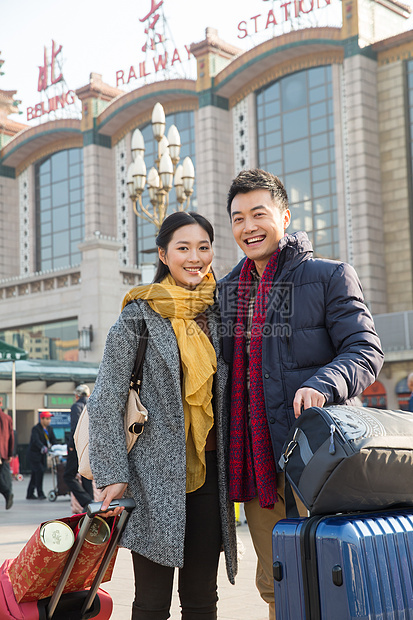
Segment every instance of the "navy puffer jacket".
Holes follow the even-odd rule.
[[[298,232],[284,237],[280,242],[280,257],[268,303],[266,321],[263,336],[262,370],[266,411],[275,457],[277,463],[287,434],[294,422],[293,401],[296,391],[303,386],[313,388],[325,395],[326,405],[347,403],[374,382],[382,366],[384,357],[371,315],[364,302],[361,285],[354,269],[348,264],[330,260],[312,258],[313,250],[306,233]],[[222,323],[223,347],[224,360],[231,365],[233,356],[234,328],[236,321],[238,280],[244,259],[218,284]]]

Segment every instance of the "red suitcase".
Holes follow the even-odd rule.
[[[54,593],[51,597],[38,600],[39,601],[17,603],[9,577],[8,570],[12,560],[6,560],[0,569],[0,620],[85,620],[89,619],[107,620],[111,617],[113,605],[110,595],[99,587],[115,551],[130,514],[135,506],[134,501],[130,499],[124,499],[111,502],[109,511],[122,505],[125,509],[119,518],[110,540],[109,544],[91,588],[77,592],[62,594],[65,586],[90,527],[94,516],[100,514],[101,503],[96,502],[89,504],[86,516],[80,529]]]

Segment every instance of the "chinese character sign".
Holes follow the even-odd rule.
[[[56,58],[60,53],[62,49],[61,45],[57,46],[54,40],[52,40],[52,48],[50,64],[48,61],[46,47],[44,47],[44,59],[43,66],[39,66],[38,89],[37,87],[38,92],[44,91],[51,85],[57,84],[59,82],[63,80],[63,75],[61,72],[56,76]],[[50,85],[49,83],[49,67],[50,69]]]

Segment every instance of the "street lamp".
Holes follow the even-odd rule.
[[[129,195],[132,201],[134,213],[139,217],[154,224],[159,230],[166,215],[169,203],[169,193],[174,186],[178,204],[177,211],[186,211],[189,207],[195,179],[195,173],[192,161],[189,157],[185,158],[183,164],[178,164],[180,157],[181,141],[179,132],[175,125],[171,125],[166,138],[165,133],[165,113],[162,106],[158,101],[153,108],[151,123],[154,137],[158,143],[157,158],[147,174],[144,158],[145,148],[143,135],[139,129],[135,129],[132,136],[131,147],[133,161],[128,168],[127,177],[127,184]],[[147,184],[150,205],[143,205],[142,195]]]

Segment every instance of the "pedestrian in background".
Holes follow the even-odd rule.
[[[5,497],[6,505],[6,510],[8,510],[12,507],[13,503],[12,480],[10,468],[10,459],[13,455],[14,443],[14,439],[12,418],[8,415],[0,408],[0,493]]]
[[[408,411],[413,412],[413,372],[408,375],[407,379],[407,383],[409,391],[410,391],[410,395],[408,403]]]
[[[43,491],[43,477],[47,467],[47,454],[51,446],[57,443],[53,430],[50,425],[53,414],[47,411],[40,412],[40,422],[32,428],[28,452],[29,463],[31,468],[31,478],[28,486],[26,499],[31,500],[37,499],[44,500],[46,496]],[[34,493],[35,489],[37,492],[37,497]]]
[[[71,408],[71,427],[70,438],[67,446],[68,450],[65,472],[63,478],[69,489],[74,495],[76,499],[84,511],[86,511],[87,505],[93,501],[93,490],[92,481],[82,477],[80,483],[77,477],[78,471],[78,459],[73,438],[79,418],[85,407],[90,394],[90,388],[85,384],[79,384],[75,390],[75,402]]]

